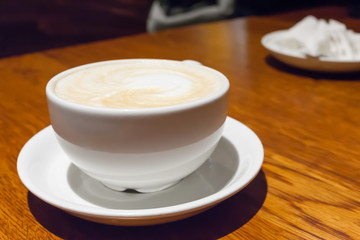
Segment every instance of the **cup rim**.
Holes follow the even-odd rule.
[[[115,115],[118,114],[134,115],[151,114],[157,114],[173,112],[185,110],[205,105],[214,101],[220,98],[228,92],[230,85],[228,78],[220,72],[212,68],[203,65],[199,63],[200,66],[209,70],[220,76],[224,84],[218,91],[203,98],[193,101],[174,105],[157,107],[147,108],[137,108],[131,109],[98,107],[85,105],[68,101],[61,98],[54,93],[53,88],[57,81],[62,78],[72,73],[80,70],[86,68],[100,65],[104,65],[119,62],[144,61],[153,61],[176,62],[183,62],[179,60],[155,59],[151,59],[135,58],[133,59],[123,59],[102,61],[90,63],[71,68],[67,70],[61,72],[56,75],[49,80],[46,86],[46,95],[47,99],[53,102],[66,108],[71,109],[78,111],[90,113]],[[195,64],[193,63],[187,63],[190,64]]]

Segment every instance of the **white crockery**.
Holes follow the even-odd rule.
[[[81,218],[96,222],[115,225],[150,225],[169,222],[186,218],[204,211],[230,197],[242,189],[256,176],[260,169],[263,161],[264,151],[260,140],[249,128],[234,119],[228,117],[225,124],[223,135],[217,147],[209,159],[200,168],[173,187],[161,191],[145,194],[130,192],[124,192],[112,191],[97,181],[83,173],[73,165],[58,143],[51,125],[35,135],[24,145],[18,157],[17,168],[21,180],[32,193],[44,201],[71,214]]]
[[[322,60],[318,57],[305,56],[300,52],[293,51],[289,51],[286,49],[282,49],[275,46],[271,43],[276,39],[280,39],[288,31],[284,30],[281,30],[269,33],[262,37],[261,42],[264,47],[271,52],[274,57],[280,61],[290,66],[306,70],[324,72],[336,72],[340,73],[343,72],[360,71],[360,61],[344,60],[337,60],[339,61],[331,60]]]
[[[110,188],[121,191],[128,189],[134,189],[140,192],[151,192],[161,190],[173,185],[196,170],[210,156],[221,136],[224,122],[227,114],[227,100],[229,85],[227,78],[217,71],[198,64],[186,62],[166,60],[135,59],[131,60],[120,60],[101,62],[85,65],[68,70],[57,75],[49,81],[46,90],[50,117],[53,128],[60,144],[73,163],[88,175],[98,180]],[[209,96],[193,102],[163,107],[140,109],[121,109],[101,108],[82,105],[63,100],[54,93],[54,87],[57,81],[70,74],[79,70],[121,61],[163,61],[163,63],[191,64],[198,68],[205,68],[217,75],[222,82],[221,88]]]

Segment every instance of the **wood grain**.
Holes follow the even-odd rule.
[[[154,34],[145,34],[52,50],[0,60],[0,130],[0,239],[120,239],[285,239],[360,239],[360,74],[323,74],[302,71],[288,67],[273,59],[260,44],[261,37],[268,32],[289,27],[296,22],[289,17],[274,16],[245,18],[170,30]],[[108,226],[88,222],[74,217],[45,203],[28,192],[17,176],[16,163],[18,153],[28,139],[50,123],[48,116],[44,89],[48,80],[57,73],[74,66],[97,61],[124,58],[144,58],[193,59],[224,73],[231,80],[229,115],[244,123],[257,133],[266,149],[263,170],[247,188],[213,209],[192,218],[177,222],[157,226],[132,228]],[[359,21],[342,16],[341,20],[359,32]]]

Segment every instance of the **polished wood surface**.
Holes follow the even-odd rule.
[[[171,30],[153,34],[145,34],[7,58],[0,60],[0,153],[0,239],[219,239],[360,239],[360,73],[338,74],[326,74],[307,72],[291,68],[275,60],[260,44],[261,37],[268,32],[289,27],[300,19],[287,16],[243,18]],[[167,224],[143,227],[123,227],[103,225],[79,219],[53,207],[39,199],[26,189],[18,177],[16,168],[17,156],[23,145],[36,133],[50,124],[44,91],[47,81],[56,74],[71,67],[97,61],[125,58],[195,59],[224,73],[231,81],[229,115],[250,127],[261,138],[265,151],[264,165],[258,176],[242,191],[208,211],[191,218]],[[360,21],[342,16],[341,20],[360,33]]]

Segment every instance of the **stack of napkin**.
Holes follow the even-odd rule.
[[[344,24],[335,20],[331,19],[328,22],[323,19],[318,19],[312,16],[308,16],[286,31],[278,37],[272,40],[272,45],[278,50],[283,53],[302,57],[313,57],[321,59],[319,60],[342,61],[360,61],[360,34],[356,33],[352,30],[348,30]]]

